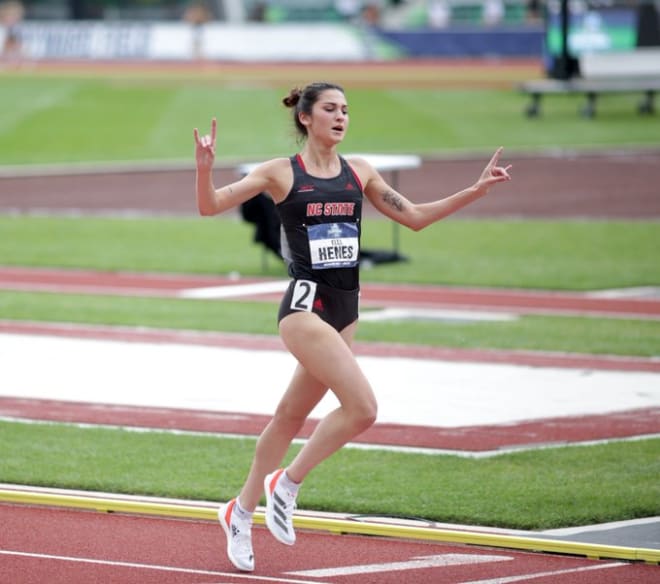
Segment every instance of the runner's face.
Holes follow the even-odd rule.
[[[314,135],[324,141],[329,141],[336,144],[342,141],[347,130],[349,122],[348,107],[345,96],[340,90],[325,90],[314,105],[312,111],[312,116],[309,121],[308,132]]]

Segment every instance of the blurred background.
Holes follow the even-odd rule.
[[[646,46],[660,46],[660,28],[658,22],[658,0],[225,0],[11,0],[0,3],[0,41],[5,59],[107,59],[283,61],[298,60],[354,61],[460,57],[497,58],[541,58],[546,75],[556,75],[558,59],[576,60],[584,51],[629,50]]]

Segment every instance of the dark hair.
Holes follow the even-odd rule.
[[[311,116],[313,106],[318,100],[321,94],[327,90],[337,90],[344,93],[343,88],[337,84],[325,82],[314,82],[303,88],[293,88],[288,95],[282,99],[282,103],[287,107],[293,109],[293,119],[297,130],[301,138],[307,137],[307,128],[300,122],[299,115],[301,112]]]

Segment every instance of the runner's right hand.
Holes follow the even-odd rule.
[[[200,137],[200,135],[197,128],[194,128],[195,150],[197,170],[210,170],[213,165],[215,157],[216,138],[217,130],[217,123],[216,118],[213,118],[211,122],[211,133]]]

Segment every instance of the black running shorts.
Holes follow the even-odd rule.
[[[339,332],[358,319],[359,303],[359,289],[349,290],[344,290],[327,286],[310,280],[293,280],[289,285],[281,302],[278,315],[278,322],[291,313],[300,311],[313,312]]]

